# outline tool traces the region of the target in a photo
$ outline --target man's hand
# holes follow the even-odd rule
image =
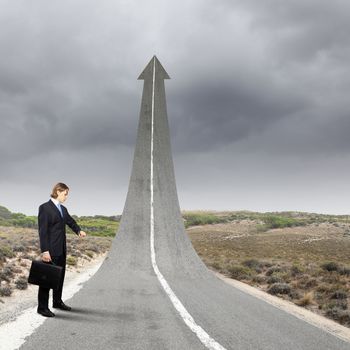
[[[86,235],[87,234],[83,231],[80,231],[79,233],[79,237],[85,237]]]
[[[42,261],[46,262],[50,262],[52,260],[50,255],[49,251],[46,251],[42,253]]]

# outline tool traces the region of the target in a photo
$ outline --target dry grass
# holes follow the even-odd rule
[[[314,299],[314,293],[312,290],[311,292],[305,293],[303,297],[295,302],[297,305],[302,306],[315,305],[316,303]]]

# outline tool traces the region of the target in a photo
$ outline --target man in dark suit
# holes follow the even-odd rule
[[[66,257],[67,252],[66,247],[66,224],[80,237],[85,237],[86,233],[82,231],[77,223],[69,214],[66,208],[60,204],[65,201],[68,195],[69,187],[63,183],[59,183],[54,186],[52,191],[50,200],[39,207],[38,221],[40,242],[40,247],[42,254],[42,260],[45,262],[51,262],[63,268],[59,289],[53,291],[53,308],[56,308],[67,311],[71,311],[71,307],[67,306],[62,300],[62,292],[65,273]],[[52,317],[56,315],[48,308],[49,294],[49,288],[39,287],[38,298],[38,313],[47,317]]]

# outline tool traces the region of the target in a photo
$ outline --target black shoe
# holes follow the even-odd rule
[[[71,311],[71,307],[70,307],[66,305],[65,305],[63,301],[57,303],[55,303],[57,302],[53,303],[53,308],[57,308],[65,311]]]
[[[48,317],[53,317],[56,315],[48,309],[37,309],[37,312],[43,316]]]

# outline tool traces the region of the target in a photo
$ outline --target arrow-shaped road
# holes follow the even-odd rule
[[[55,318],[49,319],[30,336],[21,348],[25,350],[33,349],[126,349],[180,349],[289,350],[350,350],[350,344],[265,302],[224,283],[208,271],[195,252],[184,229],[178,201],[171,150],[165,96],[164,79],[170,78],[156,57],[153,57],[140,76],[144,83],[139,124],[132,171],[127,197],[119,230],[109,254],[101,268],[69,302],[74,310],[70,312],[57,312]]]

